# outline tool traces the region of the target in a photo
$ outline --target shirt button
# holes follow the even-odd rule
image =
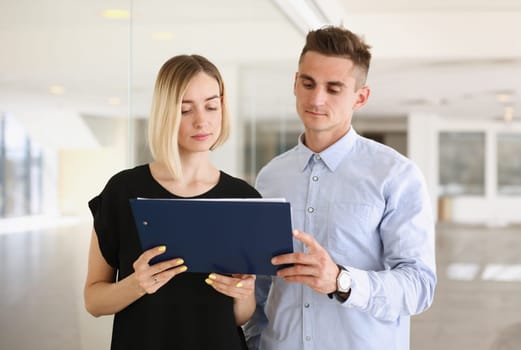
[[[310,341],[311,339],[311,337],[310,336],[306,336],[305,339],[306,341]]]
[[[315,161],[316,159],[317,161],[321,159],[320,155],[316,154],[318,155],[315,155],[314,159],[315,157]]]
[[[309,308],[310,306],[310,304],[309,303],[305,303],[304,306],[305,308]]]
[[[319,178],[318,177],[318,176],[314,176],[313,175],[312,180],[316,182],[316,180],[317,182]]]
[[[314,208],[312,207],[308,207],[307,211],[310,213],[313,213],[314,212]]]

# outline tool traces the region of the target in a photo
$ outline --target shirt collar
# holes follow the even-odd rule
[[[335,171],[338,166],[344,157],[353,147],[358,134],[351,126],[348,132],[336,142],[321,152],[317,154],[310,150],[302,141],[304,134],[301,134],[298,139],[298,143],[297,147],[299,170],[304,171],[307,166],[313,162],[313,156],[319,155],[321,159],[330,171]]]

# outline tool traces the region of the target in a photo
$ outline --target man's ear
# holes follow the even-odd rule
[[[296,71],[295,75],[293,91],[294,95],[296,95],[296,90],[298,78],[299,73],[297,72]]]
[[[357,110],[362,108],[367,102],[370,95],[370,88],[367,86],[362,86],[362,87],[358,89],[356,93],[357,95],[357,99],[353,107],[353,110]]]

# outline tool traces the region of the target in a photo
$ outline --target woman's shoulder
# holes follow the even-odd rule
[[[219,182],[219,187],[229,195],[234,197],[255,198],[262,197],[259,193],[254,187],[244,180],[240,178],[231,175],[223,171],[220,171],[221,174]]]
[[[148,164],[142,164],[134,167],[122,170],[111,176],[107,183],[106,187],[111,188],[117,188],[126,187],[130,184],[140,183],[142,181],[146,179],[149,172]]]

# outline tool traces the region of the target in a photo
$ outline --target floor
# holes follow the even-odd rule
[[[475,227],[440,224],[437,229],[437,260],[439,281],[434,303],[428,311],[412,318],[411,349],[431,350],[444,349],[505,350],[521,348],[521,227],[501,227],[497,228]],[[88,243],[90,235],[90,223],[82,221],[56,227],[47,227],[43,229],[29,228],[26,232],[0,233],[0,350],[32,349],[47,350],[75,349],[82,350],[107,349],[109,345],[111,322],[111,317],[94,318],[84,311],[82,300],[82,289],[85,276]]]

